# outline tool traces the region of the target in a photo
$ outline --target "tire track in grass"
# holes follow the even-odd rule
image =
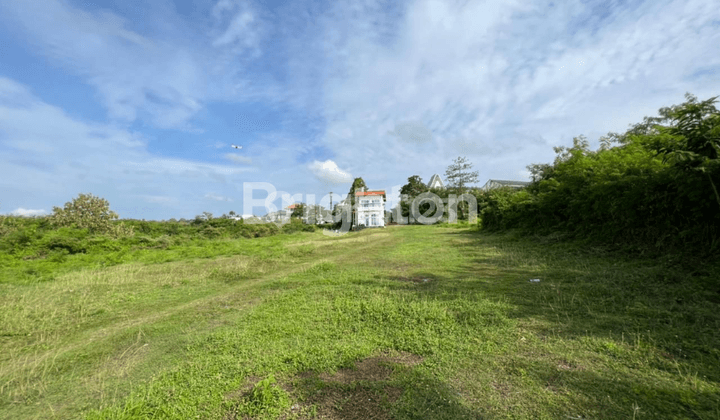
[[[0,378],[5,378],[0,385],[0,393],[10,392],[14,382],[20,381],[27,384],[40,372],[51,370],[56,366],[56,361],[78,355],[91,345],[103,355],[95,360],[86,360],[83,365],[92,365],[90,377],[113,377],[113,365],[124,372],[131,370],[128,363],[136,367],[148,353],[146,346],[137,347],[138,342],[128,344],[128,333],[132,331],[150,330],[164,323],[176,324],[180,327],[187,327],[183,320],[194,316],[198,318],[217,318],[226,315],[216,309],[218,302],[230,300],[236,303],[239,293],[244,302],[241,306],[243,310],[256,304],[264,298],[258,294],[273,291],[261,290],[262,285],[306,270],[321,260],[339,262],[348,261],[377,249],[381,242],[388,242],[389,236],[382,241],[371,240],[353,235],[329,240],[323,237],[309,242],[316,246],[322,244],[325,251],[321,256],[313,255],[307,258],[284,260],[277,264],[275,260],[268,271],[262,276],[245,280],[241,283],[225,285],[218,283],[208,284],[215,289],[213,293],[181,304],[161,309],[153,313],[114,321],[109,324],[79,332],[66,344],[61,347],[18,357],[10,363],[0,367]],[[127,271],[127,276],[134,277],[158,271],[156,263],[127,267],[110,267],[107,271]],[[40,401],[57,400],[57,393],[49,393],[49,389],[41,389],[40,394],[33,399]],[[204,270],[218,265],[218,260],[230,262],[234,259],[223,256],[210,260],[202,260]],[[52,406],[48,403],[47,407],[55,414],[71,409],[72,404],[61,404]],[[164,340],[165,335],[161,333],[159,338],[146,344],[153,348],[153,344],[167,347],[169,343]],[[201,322],[185,334],[194,335],[198,329],[219,324]],[[197,262],[191,261],[183,264],[172,262],[174,271],[181,271]],[[84,273],[67,273],[59,281],[67,279],[71,282]],[[49,388],[62,387],[62,381],[54,381]],[[42,413],[37,413],[38,419],[43,417]]]

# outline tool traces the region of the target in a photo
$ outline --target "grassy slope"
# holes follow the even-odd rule
[[[387,414],[397,418],[708,418],[720,418],[720,300],[718,294],[696,285],[718,271],[689,275],[687,271],[664,267],[656,261],[625,261],[596,252],[580,252],[574,245],[546,244],[434,226],[402,226],[330,238],[318,233],[253,239],[234,256],[146,265],[138,264],[69,273],[52,282],[33,284],[0,284],[0,418],[223,418],[229,415],[312,417],[311,397],[329,386],[326,382],[298,382],[304,371],[331,372],[387,350],[411,353],[423,357],[419,366],[395,370],[386,383],[401,391],[398,400],[386,403]],[[277,387],[263,396],[238,394],[239,389],[271,373],[282,383],[298,385],[289,393]],[[349,394],[359,385],[383,393],[370,382],[339,389]],[[288,405],[300,402],[304,409],[291,411]]]

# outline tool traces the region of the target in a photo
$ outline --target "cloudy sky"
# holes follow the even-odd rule
[[[335,199],[348,191],[352,177],[363,177],[370,188],[395,191],[413,174],[427,182],[434,173],[442,175],[454,157],[467,156],[479,172],[481,185],[489,178],[527,180],[526,165],[553,161],[552,146],[571,145],[573,137],[584,133],[594,145],[608,131],[622,131],[662,107],[683,102],[686,91],[703,99],[720,94],[720,8],[715,0],[584,1],[466,0],[451,1],[429,0],[406,1],[342,0],[323,1],[168,0],[142,1],[0,0],[0,213],[42,214],[84,192],[104,197],[122,218],[191,218],[205,210],[217,215],[233,210],[243,214],[243,197],[265,198],[266,192],[242,190],[244,183],[264,183],[291,194],[314,194],[316,202],[333,190]]]

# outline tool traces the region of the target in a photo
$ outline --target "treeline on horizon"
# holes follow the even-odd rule
[[[720,248],[720,196],[717,189],[720,184],[720,115],[715,105],[717,97],[701,101],[691,94],[686,94],[684,103],[660,109],[658,117],[646,117],[622,134],[612,132],[601,138],[599,150],[591,150],[585,136],[574,137],[572,147],[555,147],[556,157],[552,164],[533,164],[528,166],[534,180],[527,188],[517,189],[509,187],[485,191],[476,188],[460,189],[453,185],[445,189],[430,189],[416,176],[410,177],[403,189],[410,201],[419,194],[430,191],[444,198],[449,194],[467,192],[475,196],[478,204],[479,228],[493,232],[514,230],[533,235],[555,235],[568,238],[582,238],[593,243],[618,245],[643,252],[687,252],[709,256]],[[431,204],[420,204],[421,214],[432,213]],[[457,212],[461,219],[468,217],[460,206]],[[403,204],[403,215],[407,217],[409,204]]]

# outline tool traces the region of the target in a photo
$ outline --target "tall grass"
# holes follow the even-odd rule
[[[298,219],[279,227],[273,224],[246,225],[239,221],[224,219],[199,220],[192,223],[135,221],[130,219],[119,222],[134,229],[134,234],[118,237],[102,234],[91,234],[87,229],[55,228],[49,225],[47,218],[5,217],[4,230],[0,229],[0,282],[24,282],[29,283],[55,280],[60,275],[76,270],[89,267],[101,268],[121,264],[143,262],[151,263],[177,261],[190,258],[204,258],[241,253],[248,249],[253,249],[255,245],[244,243],[263,237],[315,230],[315,226],[302,224]]]

